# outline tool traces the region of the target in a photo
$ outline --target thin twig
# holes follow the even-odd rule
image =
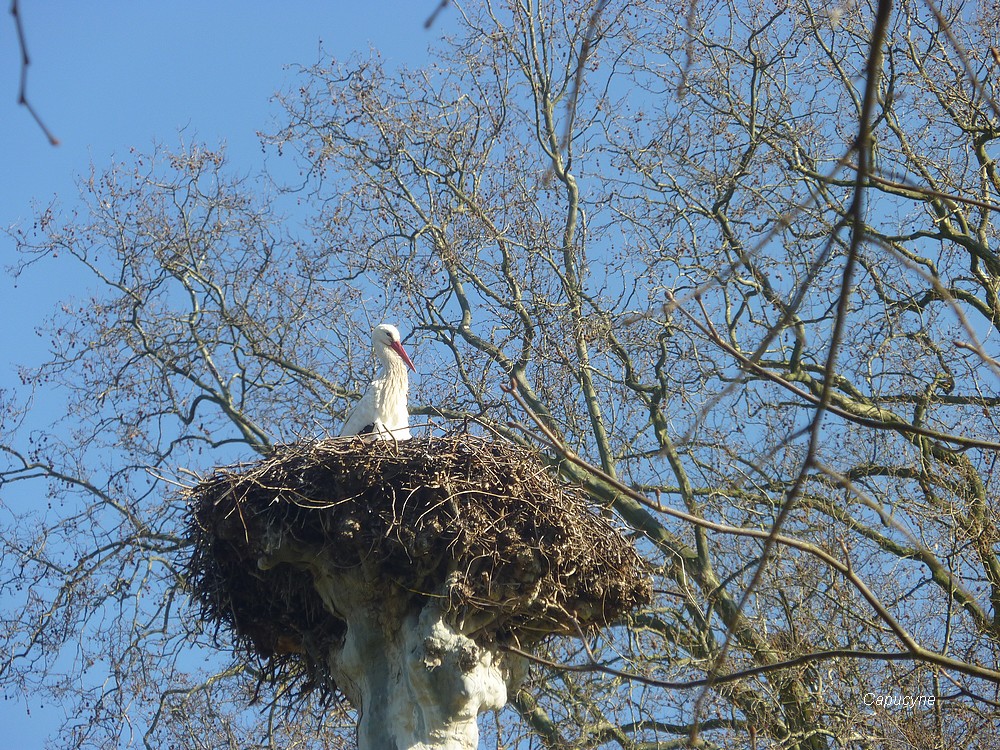
[[[982,82],[973,70],[968,54],[955,35],[952,30],[952,23],[932,0],[925,0],[925,5],[935,17],[941,31],[945,35],[962,64],[963,69],[970,84],[974,90],[992,110],[995,116],[1000,118],[1000,107],[985,89]],[[991,47],[990,51],[995,61],[1000,65],[1000,58],[995,47]]]
[[[1000,684],[1000,672],[980,665],[953,658],[921,646],[862,579],[849,560],[843,561],[816,545],[806,541],[781,534],[774,526],[768,531],[733,526],[708,520],[667,506],[662,506],[658,509],[666,515],[716,532],[757,539],[773,545],[781,545],[812,555],[843,576],[866,601],[881,621],[892,631],[906,651],[913,659]],[[532,433],[535,438],[551,447],[562,458],[583,469],[611,488],[651,509],[657,509],[656,505],[642,494],[583,459],[568,447],[535,415],[519,393],[516,382],[512,382],[502,389],[510,395],[533,421],[542,435]],[[708,688],[715,684],[711,672],[719,670],[722,665],[718,661],[710,670],[710,675],[702,686]],[[742,607],[737,612],[742,615]]]
[[[808,446],[799,472],[788,492],[764,542],[759,563],[737,604],[737,610],[741,615],[762,580],[781,536],[780,531],[800,498],[817,455],[824,419],[831,405],[834,391],[834,382],[860,248],[866,233],[864,218],[865,196],[872,155],[872,123],[882,65],[883,49],[892,8],[892,0],[878,0],[866,64],[866,83],[856,138],[853,149],[857,153],[858,167],[855,178],[854,193],[848,212],[850,218],[851,236],[844,268],[829,349],[825,365],[820,399],[810,425]],[[724,641],[710,670],[710,677],[714,677],[723,667],[735,634],[732,622],[727,627]],[[911,652],[917,646],[911,637],[883,616],[890,614],[887,610],[879,613]],[[709,684],[695,702],[694,716],[698,718],[708,696]]]
[[[424,28],[429,30],[435,22],[438,16],[449,4],[449,0],[440,0],[438,5],[424,23]]]
[[[830,349],[825,363],[822,388],[809,431],[809,444],[798,475],[790,488],[772,525],[760,556],[760,562],[737,605],[737,611],[742,612],[764,577],[764,571],[771,560],[782,527],[798,501],[814,463],[819,445],[823,421],[832,404],[835,374],[840,352],[861,244],[865,236],[864,207],[872,154],[872,137],[871,126],[879,80],[882,70],[882,51],[892,9],[892,0],[878,0],[866,67],[866,85],[858,125],[858,135],[854,145],[858,158],[858,169],[855,177],[854,194],[848,214],[851,220],[851,234],[830,341]],[[713,674],[723,667],[735,631],[731,626],[726,628],[726,636],[712,669]],[[707,697],[706,693],[698,697],[696,715]]]
[[[560,150],[567,148],[570,140],[585,69],[587,60],[590,54],[600,17],[608,4],[608,0],[600,0],[590,17],[581,47],[574,77],[573,85],[567,105],[567,111],[565,129],[560,146]]]
[[[887,652],[856,649],[833,649],[800,655],[787,660],[742,669],[735,672],[690,680],[664,680],[618,669],[596,659],[586,641],[581,640],[588,655],[586,663],[578,664],[562,663],[536,655],[509,644],[502,646],[504,650],[551,669],[568,672],[600,672],[631,681],[669,690],[703,688],[726,684],[778,671],[802,666],[806,664],[840,658],[882,661],[922,661],[910,652]]]
[[[10,12],[13,17],[21,55],[20,87],[18,97],[18,103],[26,108],[41,129],[51,145],[56,146],[60,145],[60,141],[54,135],[45,124],[27,97],[27,74],[30,63],[23,26],[19,9],[19,0],[12,0]]]
[[[757,363],[752,356],[746,356],[721,336],[710,323],[703,323],[683,307],[676,305],[673,309],[680,313],[713,343],[733,358],[742,369],[778,385],[800,398],[814,405],[818,411],[821,407],[827,412],[856,424],[877,429],[893,430],[911,439],[918,436],[952,444],[965,448],[1000,451],[1000,442],[977,439],[951,433],[940,432],[904,421],[867,417],[850,411],[832,402],[823,405],[822,397],[813,394],[769,369]],[[955,340],[955,346],[973,351],[985,357],[981,348]]]

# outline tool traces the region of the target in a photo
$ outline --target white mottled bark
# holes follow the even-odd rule
[[[513,688],[525,672],[523,661],[503,652],[481,647],[450,625],[432,598],[419,608],[409,592],[391,593],[392,586],[378,585],[377,572],[360,567],[345,570],[323,564],[322,557],[294,561],[312,569],[315,587],[328,608],[348,624],[345,639],[326,656],[336,683],[359,713],[358,750],[477,750],[479,734],[477,718],[481,712],[502,708],[508,700],[508,688]],[[288,548],[277,556],[291,562]],[[267,567],[280,561],[272,558],[261,565]]]

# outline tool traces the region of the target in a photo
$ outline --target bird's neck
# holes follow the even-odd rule
[[[401,383],[404,389],[408,380],[407,366],[399,357],[390,352],[380,353],[379,358],[383,366],[384,375],[384,379],[397,383]]]
[[[401,426],[405,427],[408,421],[408,412],[406,407],[408,387],[408,375],[405,363],[398,357],[390,353],[387,357],[379,357],[383,365],[383,376],[372,384],[374,402],[376,411],[383,423],[394,429]]]

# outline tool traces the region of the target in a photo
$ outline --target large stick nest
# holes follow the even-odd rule
[[[188,580],[205,619],[231,630],[240,644],[268,660],[303,654],[310,663],[344,635],[346,624],[323,606],[306,565],[259,565],[283,549],[324,556],[329,566],[375,571],[375,584],[407,594],[415,604],[434,596],[469,636],[528,645],[549,634],[574,634],[584,627],[605,625],[651,599],[651,580],[646,566],[620,531],[589,507],[582,492],[555,481],[536,453],[515,445],[464,435],[366,443],[354,438],[280,445],[264,460],[220,469],[188,491],[192,514],[190,529],[194,544]]]

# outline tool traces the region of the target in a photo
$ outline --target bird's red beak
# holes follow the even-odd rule
[[[396,341],[391,343],[391,347],[403,360],[412,371],[416,371],[412,362],[400,342]]]

